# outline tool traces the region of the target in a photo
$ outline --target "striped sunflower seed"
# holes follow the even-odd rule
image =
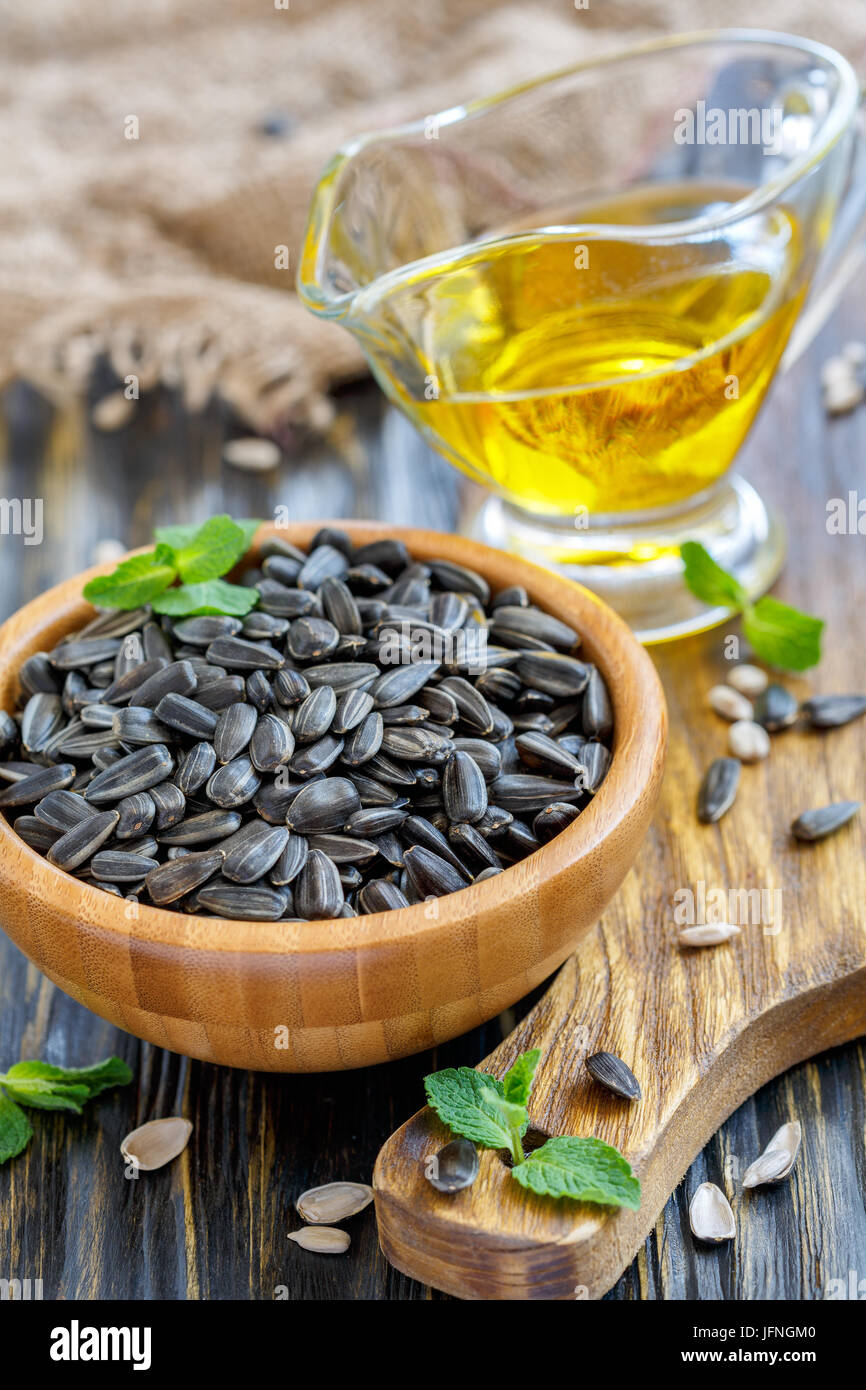
[[[444,763],[452,753],[452,746],[450,738],[426,728],[397,726],[384,729],[381,741],[381,749],[385,755],[408,762]]]
[[[535,732],[529,732],[518,735],[515,740],[515,745],[521,761],[529,767],[543,771],[547,775],[563,778],[568,777],[574,778],[584,773],[583,764],[573,755],[546,734]]]
[[[837,831],[851,820],[859,811],[861,803],[854,801],[841,801],[823,807],[803,812],[793,822],[791,828],[793,834],[798,840],[812,842],[823,839]]]
[[[38,769],[26,777],[11,783],[0,792],[0,807],[14,807],[26,805],[35,805],[51,792],[70,788],[76,775],[76,769],[72,763],[60,763],[55,765]]]
[[[564,830],[572,823],[579,813],[577,806],[555,801],[538,813],[533,822],[533,830],[536,836],[541,842],[546,843]]]
[[[640,1085],[631,1069],[615,1054],[605,1051],[601,1051],[586,1057],[585,1065],[593,1079],[610,1091],[623,1098],[631,1101],[641,1099],[642,1094]]]
[[[360,798],[356,787],[346,778],[335,776],[303,787],[292,800],[285,817],[286,827],[300,834],[317,833],[342,829],[356,811],[360,810]]]
[[[243,886],[214,878],[195,891],[196,905],[227,919],[244,920],[278,920],[286,910],[287,901],[280,891],[260,886]]]
[[[16,834],[27,844],[32,848],[44,854],[61,838],[63,832],[30,815],[22,815],[15,818],[13,822],[13,828]]]
[[[371,686],[379,674],[379,667],[369,662],[335,662],[328,664],[311,666],[304,669],[304,676],[310,688],[328,685],[338,696],[351,689],[365,689]]]
[[[586,664],[572,657],[558,653],[535,652],[522,654],[517,664],[517,673],[526,685],[556,697],[566,699],[581,694],[586,690],[590,680],[591,668]],[[512,673],[498,672],[489,674],[498,676],[500,681]]]
[[[237,757],[217,770],[206,783],[206,792],[209,799],[217,806],[223,809],[231,809],[245,804],[253,798],[261,786],[261,778],[247,756]]]
[[[119,813],[115,810],[96,813],[80,821],[56,840],[49,850],[47,855],[48,861],[66,872],[72,872],[88,861],[113,832],[119,821]]]
[[[285,720],[274,713],[269,712],[258,717],[249,745],[249,756],[254,768],[261,772],[273,772],[289,761],[295,749],[295,735]]]
[[[731,807],[735,799],[739,781],[741,765],[738,759],[730,757],[721,757],[711,763],[701,783],[698,794],[698,819],[703,823],[713,823],[718,821]]]
[[[225,666],[229,671],[246,670],[278,670],[285,665],[285,658],[273,647],[267,643],[252,642],[238,637],[221,637],[212,642],[206,650],[207,659],[210,663]]]
[[[240,756],[247,749],[258,721],[257,711],[253,705],[242,702],[236,702],[228,707],[219,714],[213,736],[213,745],[218,761],[222,764],[227,764]]]
[[[405,704],[411,701],[416,694],[423,689],[433,675],[438,671],[440,663],[429,660],[412,662],[404,665],[397,665],[380,676],[377,668],[373,669],[375,678],[369,686],[369,692],[374,700],[376,708],[381,709]]]
[[[532,605],[527,607],[502,605],[493,612],[492,633],[497,640],[504,640],[504,634],[508,634],[509,641],[504,642],[506,646],[514,644],[512,639],[516,638],[518,646],[522,637],[548,644],[554,648],[570,651],[579,641],[577,632],[566,624]]]
[[[377,844],[369,840],[338,833],[325,833],[309,836],[309,850],[318,849],[337,865],[366,863],[373,859],[379,851]]]
[[[145,878],[150,871],[158,866],[157,860],[122,850],[99,850],[90,861],[90,871],[95,878],[117,883],[132,881],[136,882]]]
[[[21,717],[20,733],[22,746],[27,753],[34,754],[42,752],[56,733],[62,728],[64,721],[64,712],[60,695],[40,691],[30,696]]]
[[[291,884],[297,876],[305,864],[309,849],[308,842],[304,836],[289,833],[284,846],[278,858],[272,867],[269,874],[270,881],[276,886],[285,886]]]
[[[298,743],[312,743],[323,737],[330,730],[337,706],[337,698],[331,686],[323,685],[314,689],[294,711],[292,729],[294,736]]]
[[[214,615],[187,618],[173,624],[174,635],[182,642],[199,647],[206,648],[219,638],[236,636],[241,631],[242,621],[235,617]]]
[[[174,782],[166,781],[151,788],[148,794],[153,802],[156,814],[155,827],[160,831],[168,829],[179,823],[186,814],[187,805],[184,793]]]
[[[374,879],[363,886],[359,891],[358,897],[359,905],[364,913],[376,913],[410,906],[409,901],[396,885],[386,879]]]
[[[49,793],[34,806],[34,814],[36,818],[51,827],[66,832],[82,821],[88,819],[97,814],[95,808],[87,803],[83,796],[70,790],[57,790]]]
[[[161,664],[151,673],[146,666],[139,667],[116,682],[106,690],[103,699],[106,703],[122,703],[133,700],[137,706],[155,710],[160,701],[167,695],[188,697],[197,691],[198,677],[190,661],[180,660],[167,665]],[[133,683],[136,673],[141,678],[137,683]]]
[[[553,801],[569,802],[579,800],[582,791],[570,782],[528,774],[503,774],[489,785],[489,793],[497,805],[514,813],[542,810]]]
[[[156,811],[155,803],[148,793],[142,792],[124,798],[119,801],[116,808],[120,817],[116,830],[117,839],[128,839],[137,837],[148,831],[154,819]]]
[[[406,870],[418,894],[422,899],[428,896],[442,896],[448,893],[459,891],[471,881],[465,872],[461,872],[439,855],[416,845],[407,848],[404,855]]]
[[[210,841],[223,839],[240,828],[242,817],[237,811],[214,810],[187,817],[176,825],[160,833],[159,842],[166,845],[185,847]]]
[[[344,741],[331,734],[326,734],[315,742],[307,745],[295,752],[289,764],[292,771],[301,778],[306,778],[323,773],[340,757],[344,747]]]
[[[260,821],[250,823],[229,839],[223,842],[221,848],[225,855],[222,872],[225,878],[241,884],[251,884],[262,878],[274,867],[284,850],[290,834],[284,827],[274,827]]]
[[[196,693],[196,702],[205,709],[217,713],[245,697],[245,681],[241,675],[219,677],[204,684],[200,676]]]
[[[123,743],[138,746],[171,742],[175,736],[174,730],[164,723],[152,710],[137,706],[129,706],[115,712],[112,721],[111,730],[115,738]]]
[[[812,727],[822,729],[841,727],[862,716],[866,711],[866,696],[853,694],[812,697],[803,703],[802,710]]]
[[[95,777],[86,788],[85,795],[89,802],[98,804],[117,800],[140,791],[147,791],[166,779],[173,770],[173,758],[167,747],[161,743],[141,748],[119,759]]]
[[[799,707],[795,696],[779,684],[770,684],[755,700],[752,719],[771,733],[780,731],[792,725],[798,717]]]
[[[368,714],[363,720],[350,734],[346,740],[342,755],[343,762],[353,767],[362,765],[378,753],[383,743],[384,729],[382,714],[376,711]]]
[[[478,765],[466,751],[456,750],[450,754],[444,768],[442,784],[442,792],[445,809],[449,819],[455,822],[477,822],[483,817],[488,805],[487,784]]]
[[[344,902],[343,888],[336,865],[321,850],[311,849],[296,881],[294,892],[295,908],[298,914],[306,920],[323,920],[337,916]]]
[[[192,746],[182,758],[175,775],[175,782],[184,796],[191,796],[205,784],[216,768],[216,754],[212,744],[206,741],[200,741]]]
[[[212,739],[218,723],[218,715],[198,702],[187,697],[171,693],[163,696],[155,707],[156,717],[171,728],[197,739]]]
[[[583,698],[583,731],[589,738],[607,738],[613,729],[613,713],[607,686],[597,668],[592,666],[589,680]]]

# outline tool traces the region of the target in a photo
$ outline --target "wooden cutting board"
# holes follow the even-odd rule
[[[424,1177],[425,1162],[450,1136],[430,1110],[421,1110],[388,1140],[379,1154],[374,1180],[381,1247],[394,1266],[417,1279],[465,1299],[598,1298],[616,1281],[658,1219],[667,1198],[718,1126],[751,1092],[796,1062],[866,1031],[866,811],[832,838],[815,845],[798,844],[789,834],[790,821],[803,809],[842,799],[866,799],[866,720],[823,735],[798,727],[775,736],[769,761],[743,769],[736,804],[717,826],[701,826],[694,811],[697,786],[708,761],[725,751],[726,725],[704,706],[705,690],[725,673],[722,633],[679,643],[658,656],[670,708],[671,741],[662,798],[649,838],[614,902],[519,1028],[479,1066],[500,1077],[520,1052],[536,1046],[544,1052],[530,1105],[532,1126],[546,1134],[596,1135],[621,1149],[642,1181],[643,1201],[637,1214],[536,1197],[517,1187],[499,1153],[483,1150],[476,1184],[450,1197],[436,1192]],[[698,910],[702,884],[707,895],[720,889],[743,933],[730,944],[686,952],[675,936],[691,892]],[[863,688],[863,668],[855,626],[830,649],[813,681],[785,681],[799,695]],[[617,1053],[632,1067],[643,1087],[643,1099],[633,1105],[612,1096],[589,1078],[584,1057],[601,1049]],[[739,1227],[762,1192],[743,1193],[737,1174],[710,1174],[730,1197]]]

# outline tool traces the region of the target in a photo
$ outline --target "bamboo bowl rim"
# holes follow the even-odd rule
[[[666,749],[667,713],[663,691],[653,662],[626,625],[605,603],[581,585],[522,558],[453,534],[372,522],[339,520],[260,526],[244,562],[257,560],[263,540],[276,535],[304,548],[322,526],[340,527],[359,545],[389,537],[403,540],[414,559],[441,557],[480,571],[495,590],[520,582],[532,600],[578,628],[582,650],[597,664],[608,683],[615,716],[611,767],[598,793],[570,826],[530,856],[489,879],[436,900],[435,914],[426,903],[364,916],[308,922],[252,922],[188,914],[140,903],[132,919],[124,914],[132,905],[59,869],[21,840],[4,814],[0,814],[0,862],[14,851],[33,886],[28,891],[45,907],[122,937],[188,950],[307,956],[340,952],[375,951],[487,912],[509,897],[531,895],[540,883],[552,881],[603,843],[638,805],[653,779],[653,768]],[[19,689],[17,673],[24,660],[35,651],[51,649],[67,633],[87,622],[95,610],[80,595],[85,582],[114,568],[113,562],[92,567],[60,583],[19,609],[0,628],[0,707],[12,712]],[[614,681],[609,678],[613,664],[622,667]]]

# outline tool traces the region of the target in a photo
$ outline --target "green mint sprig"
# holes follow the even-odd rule
[[[817,665],[821,657],[821,634],[825,624],[822,620],[800,611],[770,596],[764,596],[753,603],[737,580],[714,561],[702,544],[690,541],[680,546],[686,585],[697,598],[712,605],[730,607],[742,614],[744,635],[756,654],[770,665],[782,669],[800,671]]]
[[[81,1114],[83,1105],[106,1089],[129,1084],[133,1074],[125,1062],[116,1057],[111,1057],[87,1068],[65,1068],[37,1060],[17,1062],[5,1073],[0,1073],[0,1164],[21,1153],[32,1138],[33,1131],[28,1118],[21,1107],[55,1110],[66,1110]]]
[[[554,1137],[526,1156],[521,1141],[529,1125],[528,1102],[541,1051],[534,1049],[520,1056],[502,1080],[466,1067],[446,1069],[426,1077],[424,1083],[428,1104],[452,1131],[483,1147],[509,1150],[513,1160],[512,1177],[524,1187],[540,1195],[560,1197],[637,1210],[640,1204],[641,1186],[624,1157],[615,1148],[596,1138]]]
[[[156,612],[178,617],[211,614],[222,614],[244,617],[259,599],[256,588],[230,584],[221,577],[232,569],[249,548],[260,522],[256,520],[235,521],[226,515],[219,515],[199,525],[156,528],[154,550],[121,562],[113,573],[90,580],[83,590],[84,597],[99,607],[133,609],[149,603]]]

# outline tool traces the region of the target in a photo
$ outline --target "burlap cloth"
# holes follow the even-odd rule
[[[309,316],[291,290],[312,187],[331,153],[351,135],[420,116],[646,36],[721,25],[784,29],[820,39],[842,50],[863,71],[866,66],[866,3],[854,0],[729,0],[721,9],[714,0],[590,0],[586,10],[562,0],[498,4],[485,0],[146,0],[14,0],[0,11],[0,383],[25,375],[55,398],[85,386],[94,357],[107,350],[118,374],[137,373],[145,390],[161,379],[183,388],[189,408],[200,408],[215,388],[256,429],[278,432],[288,422],[325,429],[331,417],[328,388],[362,370],[361,355],[347,332]],[[274,247],[289,246],[292,271],[274,269]],[[127,117],[137,116],[139,139],[124,138]]]

